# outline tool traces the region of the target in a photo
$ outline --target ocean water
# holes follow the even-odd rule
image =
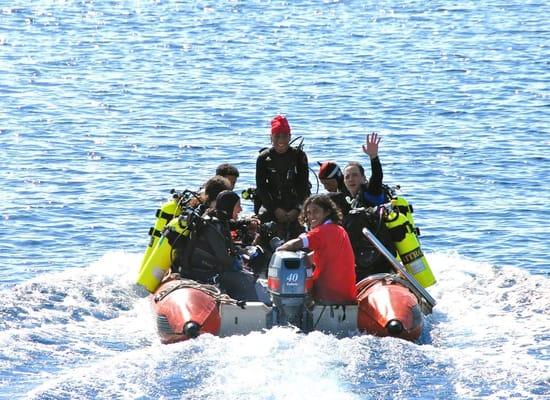
[[[22,399],[547,399],[550,395],[550,307],[548,206],[550,202],[550,5],[541,1],[217,1],[18,1],[0,1],[0,295],[0,399]],[[287,114],[295,136],[302,136],[313,172],[323,159],[368,161],[360,148],[368,132],[381,133],[380,155],[386,183],[401,185],[401,193],[413,204],[423,249],[439,282],[428,290],[439,302],[428,320],[419,344],[368,336],[337,337],[316,333],[305,336],[286,328],[221,339],[207,335],[190,342],[164,346],[159,343],[148,302],[136,294],[133,284],[156,208],[169,196],[170,189],[198,188],[222,162],[233,162],[242,172],[236,190],[253,186],[257,150],[269,145],[269,121],[277,113]],[[319,187],[312,172],[313,191]]]

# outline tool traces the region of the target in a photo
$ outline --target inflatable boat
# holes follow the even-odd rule
[[[157,224],[150,230],[151,240],[143,259],[136,283],[149,292],[157,323],[158,332],[162,343],[172,343],[189,339],[205,333],[222,336],[247,333],[279,326],[291,325],[306,333],[317,330],[338,335],[348,335],[356,332],[382,336],[391,336],[413,341],[420,337],[424,323],[424,315],[429,314],[436,303],[425,289],[436,282],[420,246],[418,238],[419,233],[412,218],[412,208],[402,197],[397,197],[387,204],[373,210],[388,229],[399,256],[399,260],[365,227],[359,229],[359,235],[363,234],[393,267],[394,274],[383,273],[369,276],[357,283],[357,297],[355,301],[343,304],[328,304],[313,300],[312,267],[306,254],[301,252],[276,251],[271,258],[267,270],[267,279],[256,281],[256,291],[262,302],[247,302],[237,301],[224,294],[215,286],[181,278],[176,274],[168,275],[171,268],[174,252],[173,247],[179,239],[188,237],[197,225],[205,223],[195,212],[182,213],[181,198],[190,197],[179,194],[157,211]],[[349,214],[368,215],[370,211],[363,209],[353,209]]]
[[[223,296],[215,287],[179,278],[172,278],[166,280],[151,298],[152,306],[156,317],[157,329],[162,344],[174,343],[194,338],[201,334],[208,333],[222,337],[238,334],[247,334],[253,331],[260,331],[278,325],[290,325],[288,320],[283,324],[277,320],[277,312],[274,306],[259,302],[239,303]],[[296,326],[306,333],[315,330],[340,336],[344,336],[362,333],[380,336],[391,336],[417,342],[422,332],[424,324],[424,315],[418,299],[403,280],[396,275],[380,274],[361,281],[358,285],[359,293],[357,303],[337,304],[313,304],[304,311],[305,317]]]
[[[177,274],[170,274],[150,298],[156,318],[157,327],[161,342],[165,344],[187,340],[207,333],[221,337],[269,329],[275,326],[293,325],[305,333],[316,330],[340,336],[345,336],[362,333],[380,336],[390,336],[416,342],[422,333],[425,315],[430,313],[436,301],[403,269],[399,274],[377,274],[366,278],[357,284],[358,294],[356,302],[333,304],[312,301],[311,295],[311,268],[306,253],[281,251],[275,253],[270,262],[268,279],[260,283],[265,289],[270,301],[262,302],[244,302],[235,300],[220,292],[218,287],[180,278]]]

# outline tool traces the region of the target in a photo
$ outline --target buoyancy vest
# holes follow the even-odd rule
[[[392,272],[392,266],[375,248],[362,233],[362,229],[365,227],[375,235],[392,254],[397,255],[396,249],[391,237],[388,229],[384,223],[383,216],[379,211],[379,208],[372,207],[368,208],[358,208],[352,209],[344,219],[343,225],[347,232],[351,242],[355,257],[356,269],[356,275],[358,281],[367,276],[379,273],[383,273]]]
[[[375,207],[380,205],[387,201],[386,196],[383,189],[379,194],[374,194],[370,192],[366,184],[362,184],[357,194],[353,200],[351,204],[351,208],[362,208]]]
[[[198,223],[194,224],[188,241],[183,249],[177,253],[175,262],[178,266],[178,270],[181,276],[187,278],[196,280],[207,283],[212,283],[227,270],[233,267],[235,260],[235,254],[227,222],[210,215],[195,218],[201,218]]]
[[[279,154],[272,148],[266,149],[262,151],[258,158],[262,165],[265,171],[257,171],[257,177],[261,180],[257,182],[258,195],[262,201],[262,205],[268,209],[279,207],[290,209],[299,205],[311,194],[308,173],[307,157],[302,150],[290,147],[285,154]],[[306,171],[305,174],[300,171]]]

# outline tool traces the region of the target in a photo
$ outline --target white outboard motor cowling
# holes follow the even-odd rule
[[[307,254],[301,251],[296,252],[284,251],[276,251],[273,255],[270,261],[268,271],[268,290],[270,294],[273,306],[272,321],[272,325],[286,325],[291,324],[305,331],[309,331],[308,314],[306,305],[310,300],[313,283],[312,274],[312,267]]]

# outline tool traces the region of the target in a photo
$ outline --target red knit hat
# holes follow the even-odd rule
[[[330,161],[326,161],[322,163],[318,162],[320,166],[319,174],[319,178],[322,179],[337,179],[342,176],[342,173],[339,167],[335,162]]]
[[[278,115],[272,119],[271,124],[271,135],[284,134],[290,135],[291,131],[290,125],[285,117],[281,115]]]

